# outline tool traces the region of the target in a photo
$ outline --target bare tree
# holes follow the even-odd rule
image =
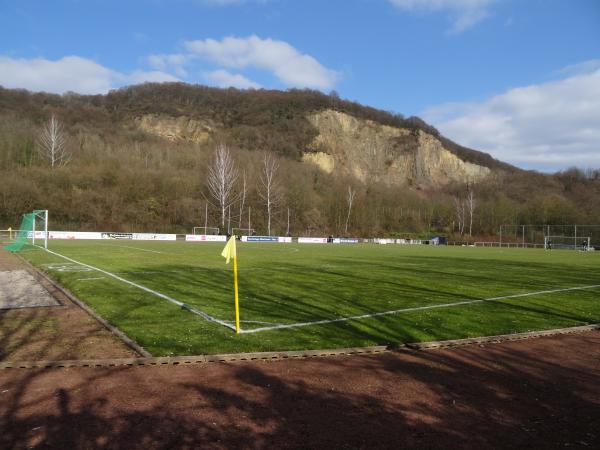
[[[246,173],[244,169],[242,179],[242,188],[240,201],[240,205],[239,220],[238,227],[241,228],[242,226],[242,219],[246,195],[247,188],[246,187]]]
[[[38,140],[38,150],[41,156],[49,161],[52,169],[58,167],[67,165],[71,159],[71,154],[67,149],[66,134],[61,123],[52,115],[49,121],[45,124],[40,133]]]
[[[259,194],[265,203],[267,210],[267,230],[269,237],[271,234],[271,220],[273,209],[279,201],[279,196],[278,187],[275,176],[279,167],[279,163],[273,155],[269,153],[265,153],[264,157],[262,170],[260,178],[261,184],[261,189],[259,189]]]
[[[454,200],[458,225],[458,230],[461,236],[464,234],[465,220],[465,203],[463,199],[459,197],[454,197]]]
[[[469,213],[469,220],[470,218],[469,227],[469,236],[472,236],[473,217],[476,206],[476,201],[474,195],[473,189],[469,189],[469,191],[467,195],[466,202]]]
[[[238,172],[228,149],[224,144],[220,144],[216,147],[212,161],[208,169],[208,178],[207,183],[210,194],[216,201],[221,211],[221,222],[223,228],[225,226],[226,210],[236,201],[235,186],[238,176]]]
[[[345,224],[345,234],[347,234],[349,221],[354,200],[356,193],[355,189],[354,191],[351,186],[348,186],[347,197],[348,211]]]

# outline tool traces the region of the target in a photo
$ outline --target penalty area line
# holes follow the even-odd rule
[[[482,299],[460,301],[458,302],[407,308],[395,310],[372,313],[334,319],[328,319],[316,321],[277,325],[252,329],[243,329],[239,333],[255,333],[276,330],[305,327],[308,326],[319,325],[357,320],[409,312],[428,310],[480,303],[498,301],[547,294],[600,288],[600,285],[593,285],[540,291],[497,297],[493,297]]]
[[[47,252],[54,255],[69,261],[102,273],[117,280],[168,301],[211,322],[219,324],[229,329],[235,330],[234,326],[226,322],[216,318],[204,312],[166,295],[141,285],[125,279],[117,275],[99,268],[78,261],[53,251],[46,249]]]

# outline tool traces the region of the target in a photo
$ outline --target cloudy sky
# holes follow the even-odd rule
[[[521,167],[547,171],[561,170],[572,166],[600,168],[600,0],[121,0],[0,0],[0,86],[50,92],[104,93],[114,88],[146,81],[183,81],[224,87],[281,89],[306,88],[338,92],[341,97],[405,115],[419,115],[458,143],[491,153],[495,157]]]

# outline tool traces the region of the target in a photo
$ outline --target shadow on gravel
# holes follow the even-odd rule
[[[472,347],[449,351],[388,353],[377,356],[281,361],[273,363],[216,364],[195,366],[12,371],[0,372],[0,448],[89,448],[94,449],[261,448],[409,448],[598,448],[600,441],[600,402],[597,361],[600,333],[500,345],[486,348]]]

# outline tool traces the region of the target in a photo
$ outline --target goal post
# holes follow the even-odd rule
[[[591,236],[570,236],[559,235],[555,236],[544,236],[544,249],[558,249],[577,250],[581,250],[586,251],[591,249]]]
[[[192,234],[195,235],[219,235],[220,229],[217,227],[209,227],[204,226],[200,227],[193,227]]]
[[[13,252],[18,252],[28,245],[40,247],[47,249],[48,247],[48,210],[37,210],[23,215],[22,221],[18,230],[14,230],[15,238],[14,242],[4,248],[7,250]]]

